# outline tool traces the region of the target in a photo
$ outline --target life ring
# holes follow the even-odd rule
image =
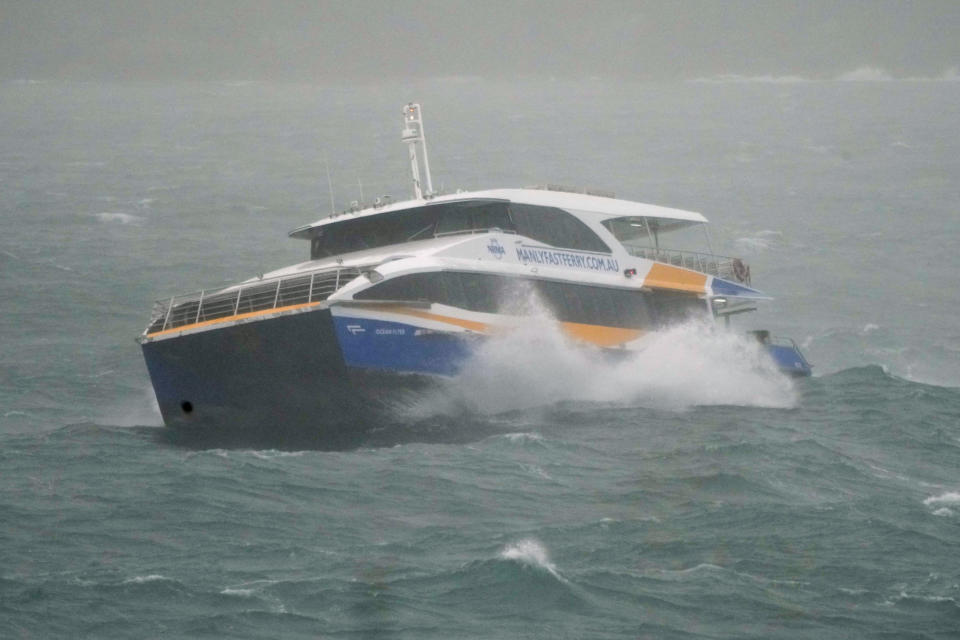
[[[732,263],[734,275],[739,282],[746,282],[749,272],[748,267],[738,258],[734,258]]]

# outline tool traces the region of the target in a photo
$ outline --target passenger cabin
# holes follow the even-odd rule
[[[291,237],[310,240],[310,258],[316,260],[382,247],[459,234],[471,234],[498,231],[522,235],[550,247],[610,255],[618,249],[632,255],[720,275],[716,258],[713,254],[706,219],[698,213],[586,194],[525,189],[504,189],[436,197],[419,204],[403,203],[354,211],[329,217],[290,232]]]
[[[700,214],[586,194],[552,193],[529,190],[502,190],[441,197],[419,203],[397,204],[385,210],[373,209],[350,212],[322,220],[292,232],[290,236],[311,240],[311,260],[323,260],[355,252],[461,234],[474,234],[494,231],[517,234],[554,248],[609,255],[616,253],[638,255],[652,251],[667,259],[668,255],[661,247],[660,238],[697,229],[706,243],[706,221]],[[446,270],[398,275],[373,284],[354,294],[353,300],[434,303],[481,313],[527,315],[529,300],[539,301],[559,320],[572,323],[636,329],[645,329],[670,324],[690,315],[709,311],[704,299],[689,292],[618,287],[471,271]]]

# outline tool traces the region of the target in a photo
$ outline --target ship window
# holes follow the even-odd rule
[[[641,325],[639,326],[649,326],[653,324],[653,311],[651,307],[650,295],[639,291],[635,292],[630,291],[625,295],[619,295],[617,301],[620,311],[622,317],[631,318],[637,318]]]
[[[705,301],[692,294],[662,290],[657,290],[650,295],[656,315],[658,324],[662,326],[679,323],[692,318],[707,316],[707,307]]]
[[[510,219],[505,203],[492,203],[481,206],[472,208],[472,230],[487,230],[496,228],[503,230],[514,230],[514,226]]]
[[[556,303],[559,308],[563,309],[565,314],[569,317],[569,321],[573,322],[584,323],[587,318],[587,314],[584,308],[583,302],[581,297],[576,290],[574,286],[567,285],[562,287],[561,292],[563,295],[563,299],[558,299]]]
[[[357,299],[396,300],[409,301],[433,301],[436,297],[436,273],[424,273],[422,274],[411,274],[388,280],[360,292],[353,297]]]
[[[465,309],[470,307],[469,299],[462,279],[461,274],[453,272],[444,272],[440,275],[440,283],[441,289],[438,293],[438,298],[437,302],[451,306]]]
[[[519,204],[510,204],[510,215],[518,233],[554,247],[605,253],[610,253],[611,249],[585,224],[574,216],[558,208]]]
[[[450,272],[430,272],[404,275],[382,282],[355,294],[354,299],[370,300],[427,301],[484,313],[529,313],[532,307],[524,302],[536,294],[556,319],[567,322],[627,328],[646,328],[654,325],[654,317],[660,325],[684,319],[697,310],[705,311],[705,303],[690,294],[682,296],[660,291],[652,293],[541,280],[533,280],[478,273]]]
[[[445,234],[483,231],[494,228],[510,231],[514,229],[504,201],[481,200],[430,205],[333,223],[317,228],[311,241],[311,259],[315,259],[431,238],[438,234]]]
[[[410,274],[387,280],[355,294],[354,299],[398,300],[407,301],[426,301],[439,303],[475,311],[493,313],[500,309],[503,295],[509,280],[503,277],[485,274],[450,272],[430,272],[419,274]]]
[[[330,224],[319,228],[311,243],[311,259],[316,259],[406,242],[425,229],[432,231],[436,216],[427,208],[420,208]]]
[[[437,235],[468,232],[485,231],[494,228],[505,230],[513,230],[513,225],[507,212],[506,204],[502,202],[469,202],[467,203],[456,203],[448,205],[437,205],[433,208],[438,211],[435,233]]]
[[[565,320],[569,314],[564,296],[564,287],[561,283],[549,281],[537,281],[535,284],[535,290],[542,304],[551,311],[552,315],[558,319]]]
[[[460,207],[458,208],[452,208],[444,213],[437,222],[435,232],[437,234],[442,234],[457,233],[472,230],[470,211],[466,208]]]
[[[706,225],[698,221],[636,216],[605,219],[601,224],[626,247],[642,249],[666,249],[674,251],[686,251],[704,253],[711,247]]]
[[[603,312],[602,304],[599,299],[599,290],[589,287],[587,287],[582,290],[576,290],[577,294],[580,298],[584,312],[585,321],[590,324],[602,324],[600,318]]]
[[[484,274],[466,273],[456,274],[461,279],[468,304],[466,308],[481,312],[496,312],[499,307],[498,283],[495,276],[489,276]]]
[[[493,200],[459,202],[437,204],[337,222],[317,228],[311,240],[311,260],[430,238],[436,235],[477,232],[496,228],[506,231],[513,231],[554,247],[604,253],[611,253],[610,248],[585,224],[569,213],[557,208],[518,204],[514,204]]]
[[[624,319],[629,319],[634,323],[638,322],[639,318],[629,315],[630,305],[628,301],[632,294],[637,297],[641,297],[643,294],[639,292],[627,292],[611,289],[602,289],[602,307],[603,311],[601,315],[602,323],[607,326],[624,326]],[[639,326],[646,326],[649,322],[642,322]],[[637,326],[632,324],[630,326]]]
[[[562,321],[586,324],[631,328],[647,327],[653,324],[651,310],[647,298],[648,294],[635,290],[627,290],[571,284],[552,281],[536,281],[536,288],[544,304],[552,310],[554,316]]]

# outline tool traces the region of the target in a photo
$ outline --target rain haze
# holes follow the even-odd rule
[[[720,74],[831,77],[862,68],[878,69],[895,76],[937,76],[960,65],[960,4],[951,0],[902,2],[894,0],[777,2],[710,1],[654,2],[611,0],[588,2],[561,0],[544,2],[439,0],[379,2],[272,2],[220,0],[197,2],[56,1],[6,2],[0,5],[0,75],[10,78],[287,80],[343,82],[445,76],[515,77],[520,76],[575,77],[593,76],[644,79],[688,79]]]
[[[960,1],[531,1],[0,0],[0,638],[454,639],[561,638],[700,640],[956,639],[960,610]]]

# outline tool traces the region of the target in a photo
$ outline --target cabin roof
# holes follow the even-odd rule
[[[573,212],[582,212],[594,215],[602,219],[629,216],[656,218],[692,223],[704,223],[708,220],[699,213],[695,212],[597,195],[540,189],[505,188],[479,191],[450,193],[425,199],[410,200],[331,215],[289,232],[290,237],[309,238],[311,230],[343,221],[371,217],[387,213],[439,204],[476,200],[496,200],[558,208]]]

